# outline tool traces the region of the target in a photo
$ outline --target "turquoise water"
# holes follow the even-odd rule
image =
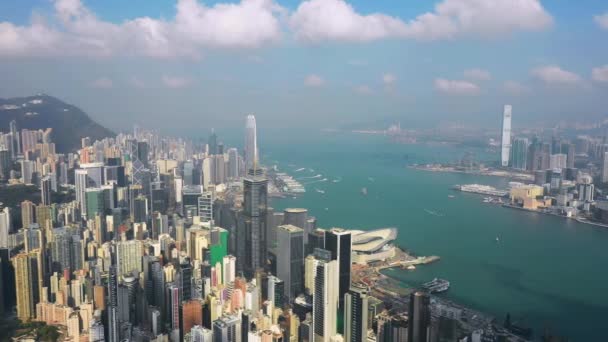
[[[418,284],[438,276],[450,280],[451,286],[445,297],[492,314],[502,322],[506,313],[534,328],[537,337],[546,328],[577,341],[608,341],[608,327],[603,323],[608,313],[608,247],[608,229],[594,227],[555,217],[519,211],[483,203],[481,196],[456,192],[449,188],[455,184],[480,183],[505,188],[507,180],[493,177],[428,172],[405,168],[407,164],[457,160],[466,151],[462,148],[391,144],[385,137],[347,134],[311,133],[286,138],[284,134],[265,136],[262,144],[265,163],[277,166],[298,178],[320,174],[324,177],[303,179],[308,192],[300,197],[275,200],[272,205],[277,209],[288,207],[305,207],[317,218],[319,227],[338,227],[367,229],[391,226],[399,228],[398,244],[418,255],[439,255],[442,259],[438,263],[417,268],[414,272],[392,270],[387,273],[409,284]],[[425,209],[443,213],[441,217],[428,214]],[[368,187],[368,196],[361,195],[361,187]],[[476,150],[481,159],[493,157]],[[328,178],[326,182],[310,183],[321,178]],[[325,190],[324,194],[316,192],[315,188]],[[293,172],[304,166],[306,171]],[[456,198],[447,198],[452,193]]]

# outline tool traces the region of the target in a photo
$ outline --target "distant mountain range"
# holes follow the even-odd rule
[[[72,151],[81,147],[81,138],[89,136],[92,141],[115,135],[112,131],[102,126],[93,120],[79,108],[64,102],[54,97],[42,94],[33,96],[4,99],[0,98],[0,131],[9,132],[9,124],[12,120],[16,120],[18,129],[41,129],[52,128],[52,140],[56,145],[57,151],[63,153]]]

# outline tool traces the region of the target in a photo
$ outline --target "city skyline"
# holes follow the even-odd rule
[[[406,125],[429,125],[438,121],[472,122],[489,126],[504,103],[512,103],[517,109],[522,122],[537,122],[550,118],[566,119],[570,117],[592,120],[602,117],[606,103],[608,52],[604,44],[593,44],[608,36],[605,23],[608,9],[601,1],[590,1],[573,9],[565,3],[530,0],[522,1],[503,16],[498,6],[508,6],[509,0],[495,3],[496,8],[482,6],[483,2],[458,0],[414,1],[405,6],[381,1],[372,4],[360,1],[346,2],[336,0],[293,2],[254,1],[230,2],[167,1],[152,5],[137,2],[124,5],[114,0],[101,3],[72,0],[45,1],[27,0],[14,7],[8,3],[0,4],[0,71],[8,81],[0,85],[0,97],[25,96],[41,92],[61,97],[83,108],[102,124],[114,129],[146,121],[149,127],[170,129],[172,133],[189,129],[188,121],[204,119],[212,127],[224,128],[238,123],[240,113],[255,112],[265,127],[286,127],[295,119],[304,127],[332,127],[344,124],[373,122],[387,118],[398,118]],[[243,16],[258,17],[261,23],[254,26],[246,20],[232,30],[221,33],[211,22],[229,26]],[[176,119],[168,124],[161,119],[169,113]],[[322,15],[326,10],[336,13],[331,19]],[[34,44],[44,34],[47,44]],[[125,39],[109,39],[117,34]]]

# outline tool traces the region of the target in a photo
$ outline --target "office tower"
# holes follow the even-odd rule
[[[191,333],[191,329],[195,326],[201,326],[203,319],[203,304],[198,300],[188,300],[183,303],[182,308],[182,330],[184,335]]]
[[[367,289],[353,285],[345,295],[345,312],[344,323],[345,321],[344,336],[346,342],[361,342],[367,340],[368,322],[368,296]]]
[[[227,175],[228,179],[233,180],[238,178],[239,176],[239,168],[240,170],[239,161],[238,150],[235,148],[230,148],[227,150],[228,158]]]
[[[80,207],[82,213],[86,213],[86,190],[88,186],[89,182],[88,181],[87,170],[83,169],[76,169],[74,174],[75,188],[75,200],[79,203]]]
[[[501,166],[505,167],[509,166],[509,160],[511,145],[511,125],[512,105],[505,105],[503,115],[502,133],[501,148]]]
[[[246,123],[245,142],[244,146],[245,168],[247,170],[252,169],[258,161],[257,135],[256,119],[254,115],[248,115],[247,118]]]
[[[17,156],[22,154],[21,144],[20,137],[18,130],[17,124],[15,120],[12,120],[9,124],[10,128],[10,132],[12,140],[12,149],[13,147],[12,154],[13,158],[16,158]]]
[[[143,246],[141,241],[137,240],[131,240],[127,241],[121,241],[116,243],[116,271],[119,278],[125,275],[130,274],[134,271],[141,272],[142,270],[141,260],[143,256]]]
[[[601,175],[601,182],[604,183],[608,183],[608,151],[604,152],[602,160]]]
[[[213,322],[213,342],[245,342],[241,340],[241,328],[240,319],[236,316],[225,316],[219,319],[218,319]]]
[[[35,210],[36,206],[31,201],[27,200],[26,200],[21,203],[21,207],[22,227],[24,228],[28,228],[31,224],[35,222]]]
[[[578,199],[583,202],[592,202],[594,199],[594,186],[592,182],[592,177],[589,175],[584,175],[580,177],[578,184]]]
[[[192,299],[192,267],[188,258],[183,258],[185,259],[181,260],[178,275],[178,283],[179,289],[181,296],[182,301],[187,301]]]
[[[119,342],[118,310],[118,278],[115,264],[115,257],[113,254],[111,257],[112,261],[112,265],[110,266],[108,284],[108,325],[109,323],[108,332],[108,341],[113,342]]]
[[[199,199],[203,194],[203,187],[199,185],[191,185],[189,186],[184,186],[182,190],[182,203],[184,216],[187,218],[191,218],[195,216],[199,216],[198,210],[199,206]]]
[[[301,208],[288,208],[284,210],[284,219],[283,224],[288,224],[293,225],[300,228],[304,230],[304,244],[306,245],[308,242],[308,236],[311,232],[311,227],[308,223],[308,210]]]
[[[21,171],[21,182],[24,184],[33,184],[35,180],[34,178],[35,166],[36,164],[32,161],[26,160],[22,160],[20,161]]]
[[[567,143],[562,145],[562,150],[567,156],[567,167],[570,168],[574,168],[575,164],[575,145],[571,143]]]
[[[166,213],[168,208],[168,194],[167,190],[164,185],[164,183],[159,181],[160,182],[155,182],[151,183],[151,211],[154,212]]]
[[[324,230],[320,228],[316,228],[309,234],[308,239],[308,243],[306,247],[306,254],[313,254],[315,249],[317,248],[321,249],[325,249],[325,230]]]
[[[212,132],[210,136],[209,137],[208,143],[209,155],[214,155],[218,154],[218,149],[217,136],[213,129],[212,128]]]
[[[550,155],[550,159],[549,166],[552,169],[565,169],[567,166],[567,155],[565,154],[557,153],[559,154],[554,154]]]
[[[103,215],[106,210],[103,190],[100,188],[87,188],[85,192],[85,202],[86,212],[83,216],[88,219],[92,219],[97,215]]]
[[[42,178],[41,183],[41,201],[42,205],[47,205],[47,206],[51,204],[51,178],[48,176],[46,176]]]
[[[512,168],[522,170],[527,170],[528,152],[528,147],[529,143],[527,138],[518,138],[513,139],[512,147],[511,152],[511,164]]]
[[[338,271],[338,261],[333,260],[331,261],[320,261],[317,267],[315,279],[315,292],[313,298],[313,322],[314,340],[317,342],[328,342],[332,336],[336,335],[337,329],[338,299],[339,292],[337,284],[339,280]]]
[[[211,158],[213,161],[212,165],[213,169],[212,173],[213,175],[213,184],[222,184],[226,182],[226,162],[223,154],[219,154],[217,155],[216,155]]]
[[[399,316],[383,317],[378,320],[378,325],[377,342],[392,342],[407,341],[408,331],[408,318],[400,315]]]
[[[28,253],[21,253],[15,256],[11,259],[15,272],[15,280],[17,311],[17,317],[23,321],[29,321],[35,318],[36,314],[35,308],[40,299],[40,289],[39,285],[41,280],[42,263],[41,256],[39,249]]]
[[[236,255],[240,265],[243,262],[243,270],[248,277],[252,276],[257,269],[265,267],[267,258],[267,243],[266,239],[267,229],[267,203],[268,181],[261,170],[257,169],[250,169],[248,175],[244,180],[244,189],[243,220],[244,230],[239,233],[236,238],[241,239],[241,243],[236,244],[244,248],[244,255],[240,253]],[[236,252],[242,252],[240,248]]]
[[[6,207],[0,211],[0,248],[8,248],[8,241],[9,235],[12,230],[12,226],[10,208]]]
[[[430,334],[429,330],[431,317],[430,308],[430,298],[428,294],[420,291],[416,291],[410,295],[409,311],[408,318],[408,342],[427,342]]]
[[[211,222],[213,219],[213,194],[211,191],[207,191],[202,193],[198,200],[198,215],[200,218],[201,222]]]
[[[0,294],[0,298],[2,298],[2,307],[0,307],[0,312],[7,312],[12,309],[15,304],[16,292],[15,286],[8,286],[8,284],[15,284],[15,270],[11,258],[11,249],[7,248],[0,248]]]
[[[223,258],[222,265],[223,284],[227,285],[235,281],[236,275],[235,270],[236,272],[236,259],[233,255],[228,255]]]
[[[148,202],[147,197],[143,195],[139,195],[134,199],[133,206],[133,210],[132,214],[133,222],[137,223],[142,222],[147,222],[148,212]]]
[[[288,224],[279,226],[277,230],[277,276],[281,279],[285,281],[285,294],[290,302],[303,291],[304,275],[304,232],[302,228]]]
[[[8,180],[10,178],[11,164],[11,158],[10,151],[9,151],[5,149],[0,149],[0,179],[4,180]]]
[[[333,228],[325,233],[325,249],[331,253],[331,260],[336,260],[338,264],[339,276],[339,307],[341,311],[343,309],[344,294],[351,288],[351,260],[352,240],[351,232],[338,228]]]
[[[285,296],[285,282],[279,278],[271,275],[272,276],[268,276],[267,283],[268,299],[272,302],[274,307],[283,308]]]

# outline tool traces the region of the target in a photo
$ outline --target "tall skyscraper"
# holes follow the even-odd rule
[[[8,239],[12,229],[12,225],[11,218],[10,209],[7,207],[0,211],[0,248],[8,248]]]
[[[277,258],[276,262],[277,266],[277,276],[281,279],[285,281],[285,295],[291,301],[303,291],[304,275],[304,230],[293,225],[283,225],[278,227],[277,232]]]
[[[209,155],[214,155],[218,154],[218,147],[217,136],[214,130],[212,128],[212,132],[210,136],[209,135],[208,147],[209,151]]]
[[[258,162],[257,132],[256,120],[254,115],[247,115],[246,126],[245,138],[244,151],[245,163],[246,171],[254,167],[254,164]]]
[[[608,151],[603,153],[602,164],[601,171],[602,169],[601,176],[601,182],[604,183],[608,183]]]
[[[511,145],[511,125],[512,105],[505,105],[504,107],[502,129],[501,152],[501,166],[505,167],[509,166],[509,161]]]
[[[338,263],[335,259],[331,261],[320,261],[317,266],[317,270],[315,278],[315,292],[313,298],[313,329],[315,342],[329,342],[331,337],[336,335],[337,329],[338,299],[338,287],[334,285],[338,282]]]
[[[34,203],[28,200],[26,200],[21,203],[21,207],[22,227],[24,228],[28,228],[31,224],[35,222],[35,209],[36,207]]]
[[[351,288],[351,266],[352,236],[350,231],[338,228],[333,228],[325,233],[325,249],[331,252],[331,260],[336,260],[338,263],[339,279],[339,306],[340,310],[343,310],[344,295]]]
[[[512,147],[511,152],[511,164],[512,168],[522,170],[527,170],[528,151],[528,147],[529,143],[527,138],[518,138],[513,139]]]
[[[81,213],[86,215],[86,190],[88,186],[88,178],[86,169],[76,169],[74,174],[75,188],[75,198],[76,202],[80,205]]]
[[[47,206],[51,204],[51,187],[52,185],[50,176],[46,175],[48,176],[43,177],[41,181],[41,204]]]
[[[15,280],[17,307],[17,317],[23,321],[28,321],[35,318],[36,314],[36,305],[40,299],[40,290],[39,286],[42,268],[42,262],[39,249],[28,253],[22,253],[15,256],[11,259],[15,270]]]
[[[10,178],[11,164],[11,158],[10,151],[6,149],[0,149],[0,179],[7,180]]]
[[[409,312],[408,338],[408,342],[427,342],[430,334],[429,330],[431,317],[430,310],[430,298],[428,294],[417,290],[410,295]]]
[[[368,298],[367,289],[353,285],[345,295],[345,315],[344,319],[345,325],[344,332],[345,342],[361,342],[367,340],[368,320]]]

